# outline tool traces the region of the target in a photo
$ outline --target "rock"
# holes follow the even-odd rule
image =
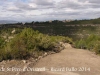
[[[39,59],[35,59],[36,63],[38,60]]]
[[[6,64],[6,61],[3,60],[2,63],[5,64]]]
[[[50,54],[55,54],[57,52],[50,52]]]
[[[13,32],[14,34],[16,30],[14,28],[11,33],[13,34]]]
[[[44,56],[39,56],[38,59],[39,60]]]
[[[22,61],[24,64],[28,62],[26,60],[22,60]]]
[[[46,51],[43,55],[43,57],[47,56],[48,55]]]

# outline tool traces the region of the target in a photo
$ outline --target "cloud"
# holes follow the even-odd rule
[[[65,8],[78,9],[84,9],[91,5],[88,1],[81,2],[78,0],[73,0],[75,1],[71,0],[63,0],[59,2],[58,5],[59,8]],[[59,5],[60,5],[60,6],[59,7]]]
[[[26,3],[25,3],[21,1],[18,2],[18,1],[15,3],[16,7],[17,7],[23,10],[35,10],[44,9],[53,8],[55,4],[54,3],[52,0],[30,0]]]
[[[95,3],[99,4],[100,2],[100,0],[87,0],[91,3]]]
[[[31,2],[36,3],[38,5],[45,6],[54,5],[54,4],[53,0],[31,0]]]
[[[16,7],[22,10],[35,10],[37,7],[37,5],[33,3],[34,4],[28,3],[20,2],[16,2],[15,5]]]
[[[58,19],[62,20],[67,19],[83,19],[100,17],[100,3],[99,5],[100,1],[98,0],[0,0],[0,12],[1,16],[0,19],[8,19],[23,20],[21,21],[26,20],[49,20]]]

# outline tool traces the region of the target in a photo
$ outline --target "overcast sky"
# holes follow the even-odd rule
[[[0,0],[0,20],[10,20],[25,21],[40,21],[53,20],[58,19],[56,20],[72,19],[85,19],[96,18],[100,17],[100,0]]]

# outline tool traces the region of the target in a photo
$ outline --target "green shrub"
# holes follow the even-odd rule
[[[86,46],[86,42],[82,39],[80,40],[75,42],[76,48],[78,48],[85,49],[87,45]]]
[[[94,34],[91,35],[85,39],[83,41],[82,39],[78,41],[75,42],[75,44],[76,48],[89,49],[87,50],[95,51],[96,54],[100,54],[100,37],[96,35],[92,35]]]
[[[0,48],[3,48],[6,42],[4,41],[6,40],[0,37]]]
[[[29,28],[25,28],[20,34],[16,35],[17,36],[13,39],[12,39],[10,43],[7,43],[11,45],[9,45],[10,47],[10,51],[12,60],[13,59],[22,59],[27,58],[31,56],[32,52],[34,52],[35,48],[36,45],[37,47],[37,42],[36,35],[40,34],[39,33],[34,31],[33,30]]]
[[[61,42],[73,44],[73,42],[71,38],[62,36],[51,36],[50,39],[51,37],[51,41],[59,42],[63,41]]]
[[[32,57],[36,57],[35,58],[39,56],[39,55],[43,55],[44,52],[54,51],[57,52],[61,51],[59,47],[62,46],[58,43],[62,41],[62,42],[73,43],[72,41],[73,40],[67,37],[57,36],[50,36],[37,32],[39,31],[34,31],[34,30],[30,28],[26,28],[21,31],[23,32],[21,32],[16,35],[15,36],[14,38],[10,40],[11,41],[7,43],[3,49],[1,54],[0,55],[0,60],[13,59],[26,59],[32,56]]]
[[[98,41],[95,45],[93,50],[94,50],[96,54],[100,54],[100,41]]]

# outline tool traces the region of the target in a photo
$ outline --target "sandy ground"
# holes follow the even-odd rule
[[[78,49],[72,48],[69,44],[65,44],[66,49],[65,49],[59,53],[54,54],[50,55],[47,56],[38,61],[34,66],[33,63],[27,66],[29,68],[41,68],[43,67],[47,70],[42,72],[39,71],[39,72],[32,71],[28,70],[30,71],[20,72],[2,72],[1,70],[0,75],[100,75],[100,56],[96,55],[94,55],[96,54],[87,50]],[[0,63],[0,65],[3,65],[7,67],[13,67],[11,66],[17,67],[18,67],[18,66],[22,68],[25,67],[26,64],[22,64],[24,63],[21,61],[16,61],[16,64],[15,61],[9,61],[11,62],[7,62],[4,64],[5,63]]]

